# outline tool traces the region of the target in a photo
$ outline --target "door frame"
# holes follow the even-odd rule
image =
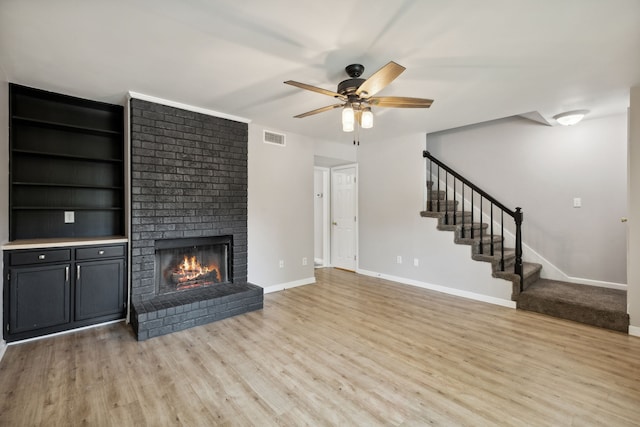
[[[358,193],[359,185],[359,171],[357,162],[333,167],[330,168],[330,200],[332,201],[334,197],[333,174],[334,170],[353,168],[355,169],[354,210],[356,219],[354,222],[354,252],[355,257],[354,264],[354,272],[359,271],[359,191]],[[329,243],[329,248],[331,248],[333,241],[333,227],[330,227],[329,236],[330,234]],[[330,209],[329,222],[333,222],[333,206],[331,202],[329,203]],[[329,265],[333,268],[333,255],[329,249],[330,258],[329,256]]]
[[[315,218],[315,205],[314,208],[314,228],[316,221],[321,221],[322,225],[322,264],[314,267],[318,268],[323,267],[327,267],[331,265],[330,250],[330,220],[330,201],[331,197],[330,188],[330,177],[331,171],[329,167],[314,166],[314,172],[318,171],[322,173],[322,187],[321,191],[322,197],[322,218]],[[318,193],[313,195],[315,198],[319,197]],[[317,260],[314,256],[314,266]]]

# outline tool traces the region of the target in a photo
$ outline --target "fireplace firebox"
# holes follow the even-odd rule
[[[232,255],[232,235],[211,237],[179,239],[164,239],[155,241],[155,255],[156,271],[155,278],[157,295],[161,295],[219,284],[231,283]]]

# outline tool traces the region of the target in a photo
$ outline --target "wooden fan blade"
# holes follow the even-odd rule
[[[346,101],[347,98],[343,95],[338,94],[340,93],[330,91],[325,89],[299,82],[288,80],[283,83],[290,85],[307,90],[319,93],[340,99]]]
[[[313,115],[334,109],[339,108],[344,106],[344,104],[337,104],[333,105],[327,106],[320,108],[304,113],[294,116],[294,118],[303,118],[308,116]]]
[[[366,101],[371,105],[379,107],[404,108],[429,108],[432,104],[434,100],[428,99],[417,98],[407,97],[402,97],[391,96],[387,97],[376,97],[370,98]]]
[[[391,61],[373,74],[356,90],[355,94],[363,98],[371,97],[388,85],[404,71],[406,68],[392,61]]]

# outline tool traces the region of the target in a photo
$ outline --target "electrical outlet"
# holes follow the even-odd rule
[[[302,260],[302,265],[304,266],[308,265],[308,259],[307,257],[303,257]]]
[[[284,268],[284,260],[280,260],[279,263],[279,268]]]
[[[414,266],[417,267],[419,266],[419,260],[418,258],[414,258],[413,263]]]
[[[74,211],[65,211],[64,214],[64,222],[67,223],[74,223],[75,221],[75,215]]]
[[[397,264],[402,264],[402,256],[398,255],[396,260]]]
[[[573,199],[573,207],[576,208],[580,208],[582,205],[581,198],[576,197],[576,198]]]

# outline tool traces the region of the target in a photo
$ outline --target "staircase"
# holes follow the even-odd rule
[[[453,232],[454,243],[471,246],[471,258],[476,261],[491,263],[493,277],[511,281],[512,285],[512,298],[518,308],[621,332],[627,333],[629,324],[625,291],[545,279],[540,278],[542,266],[536,263],[522,262],[522,275],[515,273],[518,249],[503,247],[505,232],[501,229],[492,232],[495,225],[477,221],[478,214],[472,215],[473,207],[469,211],[470,203],[462,197],[463,203],[455,199],[460,197],[456,190],[449,189],[449,175],[453,174],[453,189],[458,188],[460,181],[474,189],[502,208],[495,200],[471,184],[458,174],[426,152],[424,156],[429,158],[429,166],[428,175],[441,181],[440,169],[444,168],[445,172],[443,189],[434,188],[434,182],[427,181],[428,199],[426,210],[421,212],[422,217],[438,218],[438,230]],[[497,222],[493,218],[493,205],[490,223]],[[449,193],[453,193],[454,200],[450,200]],[[432,165],[436,162],[437,173]],[[472,189],[471,200],[475,199]],[[480,198],[480,211],[483,203]],[[516,237],[516,246],[520,242]]]

